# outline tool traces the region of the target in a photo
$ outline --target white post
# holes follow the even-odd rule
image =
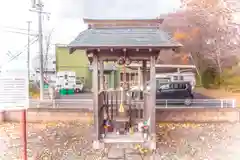
[[[236,102],[235,104],[236,100],[237,99],[233,99],[232,102],[232,108],[235,108]]]
[[[221,99],[221,108],[223,108],[223,99]]]

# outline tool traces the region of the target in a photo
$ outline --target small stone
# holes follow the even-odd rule
[[[112,147],[109,149],[108,158],[113,159],[117,159],[125,157],[124,156],[124,151],[125,150],[114,147]]]

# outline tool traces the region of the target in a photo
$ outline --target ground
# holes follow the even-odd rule
[[[238,149],[240,145],[240,124],[186,124],[172,124],[166,123],[157,125],[157,135],[158,139],[156,159],[169,160],[224,160],[229,159],[234,160],[238,160],[240,156]],[[97,151],[92,150],[91,142],[92,125],[81,124],[80,122],[63,123],[59,123],[43,124],[28,124],[28,148],[29,159],[34,159],[29,157],[36,157],[35,159],[52,160],[98,160],[102,159],[107,160],[114,148],[110,146],[109,151],[108,149],[109,154],[104,154],[103,150]],[[0,160],[16,160],[20,159],[20,124],[9,124],[1,124],[0,155]],[[140,154],[139,150],[127,149],[126,152],[126,160],[140,160],[145,158]],[[123,150],[118,149],[119,155]]]
[[[236,99],[237,106],[240,107],[240,93],[234,93],[225,91],[227,90],[221,89],[209,89],[201,88],[197,88],[196,87],[195,92],[208,97],[219,99],[225,99],[229,98],[230,99],[234,99],[232,98]]]

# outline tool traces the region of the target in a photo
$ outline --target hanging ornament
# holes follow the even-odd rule
[[[129,57],[126,57],[125,59],[125,63],[126,65],[130,65],[131,63],[131,61]]]
[[[119,65],[123,65],[125,62],[125,58],[124,57],[120,57],[117,62]]]

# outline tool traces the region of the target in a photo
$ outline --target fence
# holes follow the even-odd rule
[[[164,109],[162,108],[168,109],[172,109],[183,108],[187,109],[188,108],[236,108],[236,100],[234,99],[195,99],[191,100],[191,105],[184,105],[184,100],[182,99],[163,99],[161,100],[156,100],[156,109]],[[32,99],[31,101],[30,99],[30,108],[77,108],[88,109],[92,110],[93,104],[93,103],[92,99],[65,99],[47,100],[39,101],[41,100],[36,100]],[[132,100],[132,102],[130,103],[137,104],[143,104],[143,100]],[[118,104],[120,104],[120,100],[119,99]],[[109,102],[110,104],[110,99]]]

